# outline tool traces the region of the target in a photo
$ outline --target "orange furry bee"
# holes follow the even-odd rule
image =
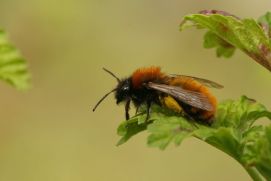
[[[118,86],[104,96],[96,105],[93,110],[94,112],[99,104],[111,93],[115,92],[116,104],[123,102],[125,103],[125,112],[126,120],[129,120],[129,115],[130,103],[132,102],[137,110],[141,105],[146,104],[147,108],[147,121],[149,118],[151,105],[156,104],[170,109],[201,123],[212,124],[215,111],[216,111],[217,102],[215,97],[210,92],[207,87],[219,88],[223,88],[223,86],[212,81],[200,78],[190,76],[173,74],[168,75],[162,72],[159,67],[151,66],[153,67],[142,68],[138,69],[129,77],[121,80],[107,69],[103,68],[106,72],[112,75],[118,82]]]

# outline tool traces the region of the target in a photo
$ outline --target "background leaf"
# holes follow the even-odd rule
[[[27,67],[25,59],[24,59],[16,48],[8,41],[6,33],[2,30],[0,30],[0,79],[20,90],[24,90],[28,88],[29,88],[29,82],[30,76],[27,70]]]
[[[201,14],[194,14],[185,16],[183,21],[180,26],[181,31],[182,30],[188,27],[194,26],[207,29],[212,33],[207,33],[205,36],[204,44],[208,49],[212,44],[212,47],[216,47],[218,56],[228,57],[232,56],[234,51],[234,47],[238,48],[259,63],[270,71],[271,71],[271,46],[269,38],[263,28],[253,19],[240,19],[228,13],[221,11],[202,11]]]

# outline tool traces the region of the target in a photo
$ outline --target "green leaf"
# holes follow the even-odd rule
[[[142,123],[144,124],[139,124],[138,121],[139,117],[135,117],[127,121],[124,121],[118,128],[117,132],[119,136],[122,136],[122,138],[118,141],[117,146],[121,145],[126,142],[133,136],[142,131],[146,130],[147,126],[150,122]]]
[[[194,121],[189,120],[167,109],[161,107],[153,104],[150,119],[146,122],[145,106],[140,110],[140,114],[121,124],[118,129],[118,134],[122,137],[118,144],[119,145],[124,143],[130,139],[134,135],[147,129],[150,134],[148,141],[148,145],[164,149],[172,141],[178,144],[181,143],[182,139],[192,135],[205,141],[215,142],[214,137],[219,137],[226,134],[233,140],[238,140],[241,135],[250,128],[257,119],[264,117],[271,119],[271,112],[267,111],[265,107],[262,104],[258,103],[254,100],[250,99],[243,95],[240,99],[235,101],[231,100],[225,101],[219,104],[218,107],[214,123],[211,127],[199,124]]]
[[[245,131],[246,130],[258,119],[264,117],[271,119],[271,112],[267,111],[267,110],[262,104],[258,103],[254,100],[250,99],[245,96],[243,96],[238,100],[237,101],[229,100],[225,101],[219,104],[216,115],[216,120],[214,124],[213,123],[213,127],[229,127],[236,128],[241,131]]]
[[[160,119],[164,117],[175,115],[177,114],[172,111],[167,109],[164,109],[157,105],[153,105],[151,109],[152,109],[149,120],[147,122],[146,119],[146,106],[143,106],[139,108],[139,111],[138,115],[135,116],[130,119],[130,120],[122,122],[119,126],[117,131],[118,135],[122,137],[118,142],[117,145],[120,145],[128,141],[130,138],[138,133],[143,131],[146,130],[148,125],[153,123],[154,120],[156,120]]]
[[[259,23],[266,24],[269,26],[271,25],[271,12],[267,12],[265,15],[261,16],[258,20]]]
[[[207,127],[201,127],[193,132],[193,136],[194,136],[204,141],[217,148],[233,157],[233,158],[238,159],[240,156],[240,149],[239,151],[241,137],[242,137],[240,133],[237,129],[226,127],[213,128]]]
[[[152,147],[157,147],[163,150],[171,143],[179,146],[185,138],[194,137],[199,139],[209,144],[226,153],[239,162],[247,170],[251,177],[256,180],[260,180],[259,172],[268,180],[271,180],[271,126],[266,128],[263,126],[253,126],[253,123],[260,118],[265,117],[271,120],[271,112],[269,111],[261,104],[252,99],[243,96],[238,100],[228,100],[219,104],[214,123],[211,127],[185,118],[178,114],[157,105],[153,105],[150,117],[150,120],[146,121],[145,107],[141,107],[140,114],[121,124],[118,129],[118,134],[122,137],[117,145],[123,144],[133,136],[147,129],[149,135],[147,141],[148,145]]]
[[[251,129],[247,131],[246,135],[244,135],[243,144],[243,153],[242,162],[245,163],[246,167],[250,167],[252,166],[256,168],[267,180],[271,180],[271,126],[269,126],[265,128],[262,126],[256,126]]]
[[[258,22],[262,27],[266,34],[270,39],[271,35],[271,28],[270,30],[271,24],[271,12],[267,12],[265,15],[261,16],[258,20]]]
[[[257,159],[256,160],[256,156],[258,153],[258,149],[256,145],[256,144],[259,139],[264,133],[264,127],[261,125],[257,125],[259,126],[254,126],[250,128],[250,129],[243,133],[243,138],[241,143],[242,145],[242,160],[240,160],[248,166],[253,164]]]
[[[257,147],[259,152],[256,163],[256,167],[259,171],[267,180],[271,180],[271,126],[267,126],[265,130],[265,134],[259,140],[257,145],[255,146]]]
[[[209,33],[205,37],[204,45],[208,47],[212,46],[217,48],[217,56],[229,57],[234,53],[234,47],[238,48],[259,63],[266,68],[271,71],[271,45],[269,39],[264,30],[254,19],[240,19],[228,13],[224,13],[214,14],[206,12],[202,14],[194,14],[185,16],[183,21],[180,26],[180,30],[189,27],[194,26],[208,29],[212,33],[216,35],[217,37]]]
[[[21,56],[20,52],[10,43],[5,32],[2,30],[0,30],[0,79],[20,90],[24,90],[28,88],[29,88],[29,82],[30,76],[27,70],[27,67],[25,59]]]
[[[209,31],[205,34],[204,39],[204,48],[216,48],[216,53],[217,57],[223,57],[227,58],[231,57],[234,53],[236,48],[227,42],[222,39],[214,33],[210,31]]]
[[[213,132],[213,134],[206,138],[205,141],[233,157],[233,158],[238,159],[240,156],[240,150],[238,149],[240,146],[240,142],[241,136],[237,129],[229,128],[222,127],[217,129]]]
[[[181,117],[172,116],[166,117],[167,116],[163,116],[158,119],[148,126],[148,130],[150,134],[148,138],[148,145],[152,147],[158,147],[163,150],[164,149],[168,146],[170,142],[174,142],[176,145],[180,145],[180,144],[184,138],[185,138],[191,134],[195,128],[195,126],[194,126],[185,119]]]

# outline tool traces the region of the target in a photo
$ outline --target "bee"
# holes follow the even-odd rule
[[[129,113],[131,102],[135,107],[137,111],[141,105],[146,105],[146,120],[149,119],[152,104],[156,104],[174,111],[190,118],[198,122],[210,125],[212,124],[217,105],[217,99],[210,92],[207,87],[218,88],[218,89],[223,88],[223,86],[210,80],[185,75],[171,74],[166,74],[161,71],[160,67],[152,66],[150,67],[140,68],[134,71],[132,75],[128,78],[120,79],[110,71],[104,68],[103,69],[117,80],[118,84],[115,88],[103,96],[94,107],[93,112],[94,112],[101,102],[109,95],[114,92],[115,94],[116,104],[125,103],[125,116],[127,121],[130,118]]]

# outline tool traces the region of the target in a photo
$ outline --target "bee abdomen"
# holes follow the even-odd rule
[[[180,104],[183,108],[185,112],[190,115],[196,120],[198,120],[206,122],[209,124],[211,124],[213,120],[214,115],[216,110],[217,104],[216,98],[211,94],[207,87],[206,87],[199,82],[193,79],[194,78],[184,77],[173,77],[169,83],[169,84],[175,86],[179,86],[183,88],[184,89],[201,93],[206,96],[209,101],[209,103],[213,106],[213,110],[211,111],[202,110],[198,108],[180,102]]]

